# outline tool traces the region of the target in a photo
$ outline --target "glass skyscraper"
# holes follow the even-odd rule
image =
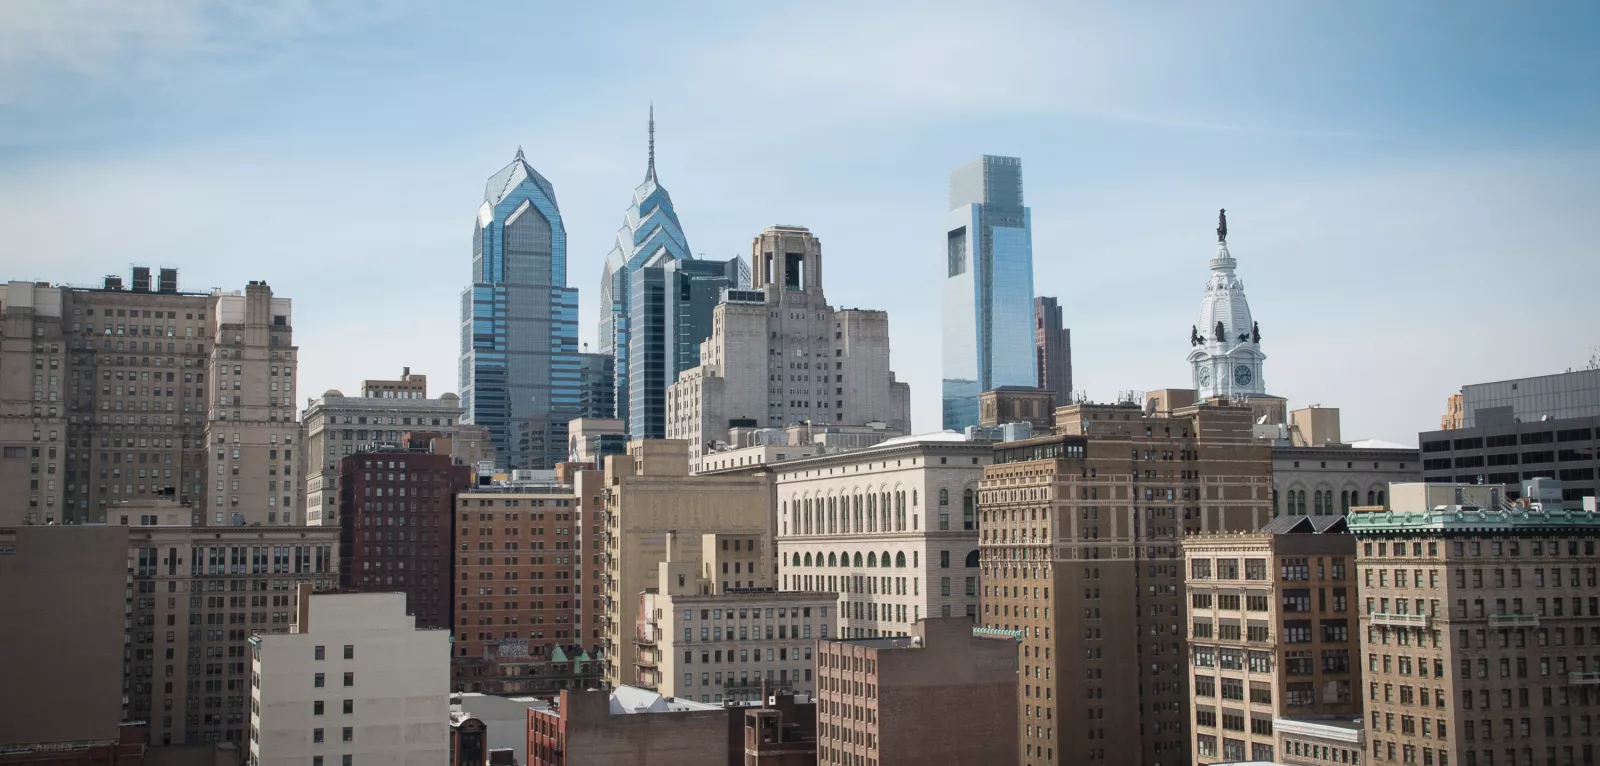
[[[944,218],[947,235],[947,275],[943,297],[943,427],[958,430],[979,423],[979,393],[1002,386],[1036,386],[1030,211],[1024,205],[1020,158],[986,156],[953,170],[950,181],[950,210]]]
[[[503,468],[549,469],[566,457],[566,421],[583,414],[583,360],[577,350],[578,291],[566,285],[566,244],[564,228],[552,185],[528,164],[520,147],[513,161],[489,179],[474,223],[472,285],[462,293],[460,383],[464,422],[486,426],[496,451],[496,463]]]
[[[649,158],[645,180],[636,188],[615,245],[606,258],[602,282],[599,352],[615,356],[615,416],[626,421],[629,439],[665,438],[666,388],[676,381],[679,372],[699,365],[699,344],[710,336],[712,312],[724,289],[748,287],[749,269],[739,257],[724,261],[698,260],[692,256],[668,192],[657,181],[654,159],[654,125],[652,108],[649,131]]]

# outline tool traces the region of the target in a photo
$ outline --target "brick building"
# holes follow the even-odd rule
[[[1359,599],[1354,569],[1355,543],[1342,516],[1279,517],[1257,533],[1226,533],[1189,536],[1183,543],[1190,622],[1189,649],[1193,674],[1190,689],[1190,725],[1194,740],[1195,763],[1271,761],[1281,754],[1273,723],[1279,717],[1338,716],[1346,722],[1361,715],[1361,674],[1354,620]]]
[[[455,587],[452,579],[454,495],[472,486],[471,468],[455,463],[448,451],[438,455],[424,448],[383,448],[347,456],[339,461],[341,587],[366,591],[401,591],[407,595],[407,612],[415,616],[419,629],[451,628]]]
[[[564,688],[585,688],[600,670],[598,647],[585,648],[577,621],[579,592],[578,576],[583,556],[577,545],[579,520],[577,498],[571,485],[523,482],[477,487],[456,496],[455,563],[454,685],[459,690],[490,691],[495,683],[508,692],[554,692]],[[553,688],[534,688],[537,684],[503,683],[492,679],[510,679],[536,670],[547,677],[570,680]]]
[[[547,708],[530,708],[527,712],[528,766],[616,766],[620,764],[648,763],[652,766],[705,766],[726,763],[736,752],[743,763],[742,710],[669,697],[628,685],[610,691],[586,690],[563,690],[557,703]],[[729,726],[731,713],[741,713],[738,727]]]
[[[826,766],[907,766],[936,763],[967,764],[1014,764],[1018,762],[1018,633],[976,628],[964,617],[922,619],[913,625],[909,637],[818,640],[818,721],[817,762]]]

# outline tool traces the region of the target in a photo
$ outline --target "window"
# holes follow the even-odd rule
[[[314,660],[319,661],[323,661],[325,658],[325,646],[314,646]]]
[[[342,727],[342,742],[353,742],[353,727],[347,727]]]
[[[313,743],[319,743],[324,742],[324,729],[320,728],[315,728],[313,731]]]
[[[343,659],[350,660],[354,658],[354,645],[345,645],[343,649]]]
[[[324,701],[313,701],[313,715],[320,716],[324,714]]]
[[[325,678],[323,673],[316,673],[314,676],[314,688],[321,688],[325,686]]]
[[[354,672],[345,672],[343,675],[343,687],[353,687],[354,683]]]
[[[343,706],[342,713],[346,715],[353,714],[353,700],[349,699],[345,699],[343,702]]]

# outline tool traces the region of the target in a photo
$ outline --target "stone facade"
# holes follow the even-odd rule
[[[965,617],[975,622],[978,613],[977,490],[994,447],[946,433],[895,439],[867,449],[788,461],[770,466],[777,487],[777,530],[779,586],[786,590],[827,591],[838,594],[837,636],[849,638],[905,635],[923,617]]]
[[[1543,487],[1523,487],[1524,501],[1506,503],[1506,488],[1498,485],[1429,484],[1393,485],[1390,508],[1360,508],[1350,514],[1349,525],[1357,541],[1357,567],[1361,585],[1360,630],[1366,673],[1366,764],[1435,763],[1441,766],[1485,766],[1496,763],[1580,763],[1594,758],[1596,718],[1600,718],[1600,662],[1592,654],[1600,642],[1600,610],[1597,606],[1596,546],[1600,541],[1600,519],[1592,512],[1562,510],[1560,485],[1552,481]]]
[[[1423,473],[1419,451],[1412,449],[1356,448],[1346,446],[1304,447],[1279,446],[1272,449],[1273,473],[1273,516],[1330,516],[1346,514],[1352,507],[1386,504],[1389,483],[1418,481]]]
[[[321,589],[335,588],[338,581],[338,529],[263,525],[219,528],[191,525],[192,509],[169,501],[148,501],[109,508],[110,523],[130,526],[127,568],[132,574],[132,607],[125,640],[128,651],[124,668],[125,720],[148,720],[152,745],[230,742],[244,747],[248,740],[250,685],[249,639],[255,634],[288,632],[295,613],[295,588],[302,583]]]
[[[752,244],[753,290],[730,291],[715,309],[710,337],[702,344],[698,366],[683,371],[667,391],[667,437],[688,441],[691,459],[697,458],[717,442],[728,442],[728,429],[740,427],[783,427],[807,421],[819,425],[861,425],[881,421],[900,434],[909,432],[909,385],[896,381],[890,366],[888,315],[882,311],[835,309],[827,304],[822,287],[821,242],[803,227],[776,226],[767,228]]]
[[[0,484],[10,496],[25,498],[0,515],[0,523],[105,522],[107,505],[146,498],[170,497],[192,504],[196,524],[304,524],[297,486],[304,460],[293,404],[297,352],[292,339],[290,300],[274,296],[267,284],[253,281],[242,292],[178,293],[175,270],[165,270],[153,290],[147,269],[136,269],[133,289],[123,289],[120,278],[108,277],[103,289],[52,286],[46,283],[10,282],[0,299],[5,325],[0,356]]]
[[[986,468],[979,496],[982,622],[986,627],[1022,631],[1023,680],[1018,691],[1022,715],[1017,731],[1022,764],[1190,764],[1186,683],[1189,669],[1181,539],[1199,532],[1256,530],[1270,520],[1270,448],[1253,439],[1253,410],[1214,401],[1148,416],[1140,405],[1072,405],[1056,410],[1057,434],[995,445],[994,463]]]
[[[1341,517],[1279,519],[1258,533],[1195,535],[1184,540],[1187,597],[1189,602],[1190,720],[1196,764],[1275,760],[1279,752],[1273,722],[1280,716],[1337,715],[1350,719],[1361,716],[1361,676],[1353,618],[1359,601],[1354,573],[1355,543]]]
[[[754,543],[756,549],[749,560],[772,561],[771,480],[766,476],[692,476],[688,474],[688,444],[678,440],[644,440],[629,443],[629,455],[607,457],[602,498],[604,510],[600,539],[604,540],[602,587],[604,595],[601,649],[608,663],[606,681],[613,687],[635,683],[636,664],[634,636],[639,620],[640,594],[658,585],[659,564],[667,560],[669,548],[673,559],[700,565],[706,561],[702,534],[711,533]],[[738,579],[752,587],[771,587],[772,572],[758,570]]]

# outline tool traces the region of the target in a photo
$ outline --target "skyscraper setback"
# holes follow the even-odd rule
[[[1030,211],[1023,203],[1021,159],[986,155],[951,172],[950,209],[945,218],[947,245],[947,275],[943,295],[943,426],[956,431],[979,423],[978,397],[981,392],[1002,386],[1038,386],[1033,342],[1033,288]]]
[[[607,256],[602,279],[599,352],[615,356],[615,417],[626,421],[629,438],[663,438],[666,427],[666,388],[676,381],[679,372],[699,365],[699,346],[711,333],[712,312],[726,289],[745,289],[750,281],[749,269],[738,256],[726,261],[696,260],[690,251],[668,191],[658,183],[655,166],[653,107],[649,130],[649,159],[645,179],[635,190],[613,249]]]
[[[464,421],[488,428],[501,467],[549,469],[564,458],[566,445],[565,422],[583,413],[583,360],[577,349],[578,291],[566,285],[566,236],[552,184],[529,165],[520,147],[511,163],[489,178],[476,218],[473,235],[472,285],[462,294],[460,384]]]

